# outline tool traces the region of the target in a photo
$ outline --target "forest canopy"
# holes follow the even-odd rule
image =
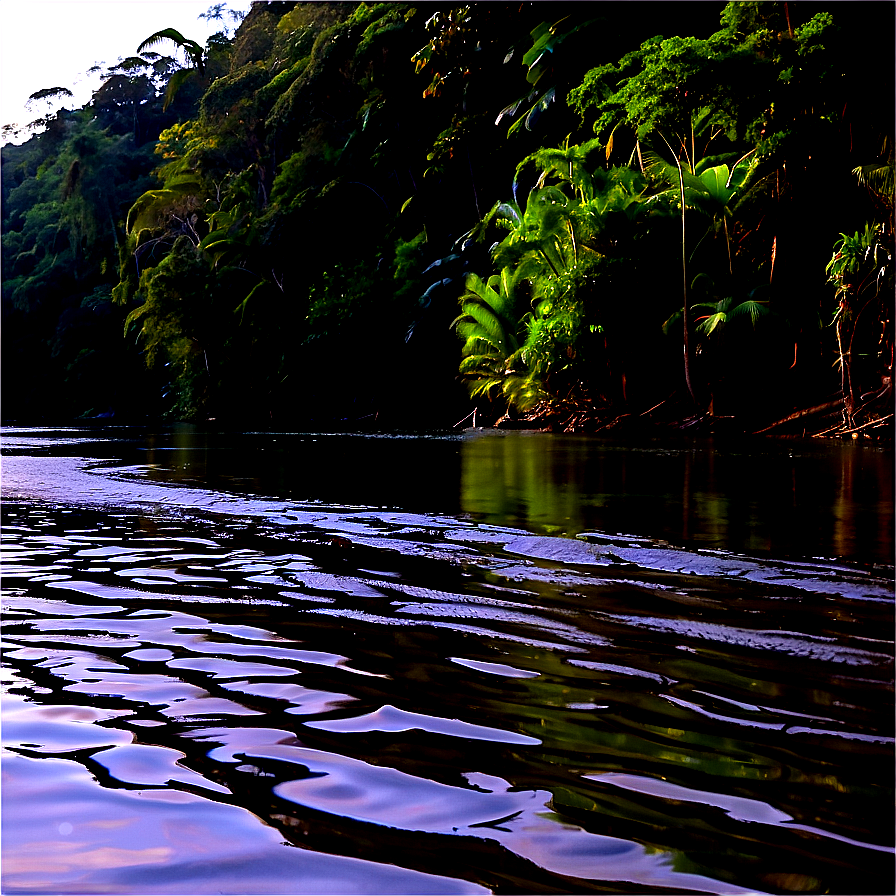
[[[893,3],[476,3],[466,4],[257,2],[231,35],[224,30],[202,46],[164,24],[110,68],[87,106],[44,116],[27,143],[2,147],[3,420],[185,420],[295,427],[450,427],[476,413],[476,423],[591,431],[662,425],[713,431],[822,432],[881,437],[891,432],[893,360]],[[35,90],[35,103],[66,97],[65,85]]]

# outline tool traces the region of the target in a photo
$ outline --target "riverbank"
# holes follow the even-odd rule
[[[889,383],[858,405],[850,422],[841,395],[825,396],[813,405],[786,411],[777,416],[754,413],[727,415],[694,411],[693,405],[675,394],[651,407],[620,412],[596,404],[563,402],[525,414],[503,414],[487,407],[468,412],[452,425],[449,421],[459,413],[454,409],[441,415],[431,412],[420,418],[411,410],[367,413],[359,416],[301,418],[291,417],[240,419],[221,417],[180,420],[109,411],[95,416],[47,420],[39,416],[5,420],[0,425],[7,427],[62,425],[89,427],[118,426],[161,427],[187,425],[244,431],[250,429],[271,431],[361,433],[447,431],[459,432],[469,428],[508,430],[531,430],[554,433],[604,435],[615,437],[653,439],[680,435],[736,437],[820,438],[837,441],[868,441],[885,445],[894,445],[893,393]]]
[[[549,432],[600,434],[655,437],[664,434],[686,433],[690,435],[762,436],[867,440],[888,444],[894,443],[893,391],[888,382],[883,388],[869,396],[849,415],[841,396],[830,396],[813,405],[794,409],[776,418],[757,414],[725,415],[715,414],[710,410],[695,413],[692,405],[674,396],[643,411],[634,410],[618,414],[591,406],[570,404],[546,411],[539,411],[514,418],[505,415],[493,424],[499,429],[531,428]]]

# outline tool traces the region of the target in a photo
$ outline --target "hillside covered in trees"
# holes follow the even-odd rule
[[[664,426],[706,431],[855,434],[890,438],[893,401],[894,4],[890,3],[477,3],[467,4],[257,2],[230,38],[223,32],[201,47],[164,24],[139,47],[125,47],[87,107],[48,114],[40,134],[2,149],[3,421],[60,423],[104,415],[120,422],[190,420],[297,428],[450,428],[477,408],[476,422],[598,432]],[[57,87],[35,95],[52,101]]]

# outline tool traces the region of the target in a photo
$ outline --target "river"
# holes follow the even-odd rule
[[[617,442],[582,436],[472,431],[456,434],[225,433],[180,426],[151,433],[130,427],[2,430],[3,518],[2,893],[341,894],[466,893],[894,893],[893,452],[875,445],[794,440]]]

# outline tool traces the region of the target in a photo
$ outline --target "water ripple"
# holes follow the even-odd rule
[[[45,482],[45,504],[4,502],[4,822],[4,891],[352,893],[843,891],[859,872],[876,885],[893,877],[885,814],[891,806],[892,713],[891,588],[883,579],[824,562],[800,564],[680,549],[646,538],[590,532],[585,538],[557,538],[445,515],[267,499],[146,481],[146,465],[119,465],[111,472],[78,459],[5,458]]]

